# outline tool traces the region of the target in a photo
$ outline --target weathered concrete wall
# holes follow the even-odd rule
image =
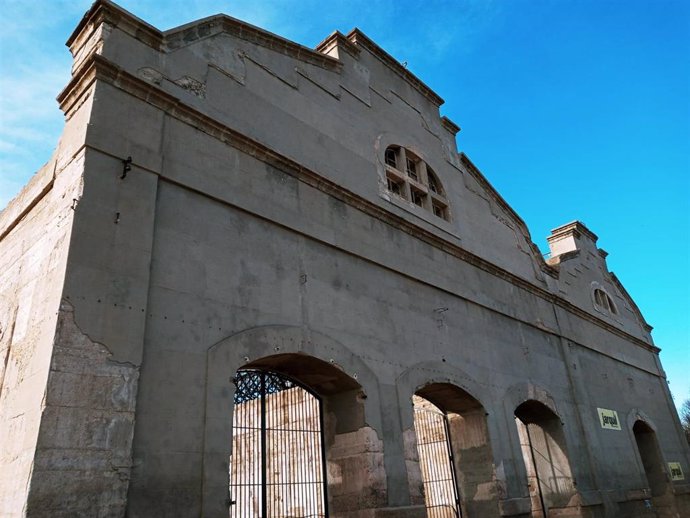
[[[4,516],[23,516],[26,511],[27,497],[33,486],[32,475],[37,469],[35,455],[40,428],[43,424],[47,382],[56,335],[56,326],[68,257],[74,214],[82,195],[82,175],[84,166],[83,141],[91,103],[87,98],[67,122],[60,141],[52,158],[31,180],[18,196],[0,214],[0,513]]]
[[[55,343],[46,393],[32,476],[33,481],[26,512],[30,516],[91,516],[96,512],[102,515],[120,515],[125,505],[131,458],[131,442],[134,417],[134,400],[138,371],[130,364],[111,361],[112,353],[103,345],[92,341],[76,324],[72,305],[66,299],[60,307]]]
[[[531,399],[545,405],[560,422],[576,492],[560,512],[569,516],[643,516],[646,481],[631,426],[639,419],[653,425],[664,462],[679,462],[688,474],[690,462],[646,323],[607,269],[594,243],[547,266],[533,247],[525,226],[465,156],[457,155],[452,124],[439,118],[437,97],[362,35],[338,36],[320,48],[333,59],[221,16],[163,34],[108,3],[98,3],[69,43],[75,56],[75,76],[60,100],[70,122],[88,112],[88,131],[80,137],[83,150],[59,156],[76,156],[73,178],[81,196],[73,214],[68,258],[60,254],[62,273],[46,280],[54,305],[42,341],[40,391],[31,389],[36,457],[27,509],[30,515],[227,516],[228,460],[232,454],[232,375],[247,364],[284,369],[323,395],[333,515],[363,518],[383,514],[414,518],[425,515],[413,454],[412,395],[431,383],[454,385],[477,405],[449,411],[480,419],[471,426],[481,437],[456,435],[457,456],[485,462],[480,481],[475,470],[460,481],[474,490],[475,513],[508,516],[530,515],[528,477],[514,420],[516,407]],[[445,221],[386,193],[383,153],[392,143],[410,148],[435,170],[448,194],[451,218]],[[607,287],[622,309],[615,319],[593,310],[592,281]],[[596,408],[617,410],[622,430],[602,429]],[[690,486],[677,481],[670,485],[679,503]],[[18,274],[2,277],[13,292],[21,288]],[[18,459],[28,481],[31,459]],[[70,204],[70,194],[58,204],[64,212]],[[29,214],[42,215],[40,203]],[[131,171],[122,161],[132,156]]]
[[[191,489],[183,482],[200,468],[184,461],[188,474],[177,482],[170,481],[162,444],[184,444],[203,434],[203,414],[194,417],[175,403],[184,397],[186,408],[198,408],[204,396],[204,347],[249,327],[271,324],[287,324],[312,329],[332,337],[365,358],[382,386],[392,384],[402,371],[420,360],[418,350],[454,372],[457,364],[476,385],[471,392],[486,405],[493,434],[494,460],[506,485],[506,497],[525,496],[519,486],[522,468],[517,444],[510,445],[510,437],[518,433],[503,424],[522,400],[537,397],[526,392],[514,400],[505,396],[527,376],[558,401],[571,453],[582,492],[596,490],[589,462],[608,457],[608,444],[590,448],[582,436],[597,433],[596,406],[609,404],[624,413],[626,406],[605,401],[595,394],[582,417],[574,401],[558,339],[541,330],[521,324],[429,286],[338,251],[215,202],[210,205],[201,196],[163,182],[159,191],[155,249],[158,257],[174,258],[182,250],[190,251],[185,260],[156,261],[152,273],[150,337],[146,349],[152,360],[144,363],[143,377],[152,381],[142,385],[139,403],[145,410],[138,422],[135,447],[142,459],[158,456],[156,463],[143,462],[134,480],[147,492],[151,489],[147,484],[170,488],[156,502],[169,501],[171,510],[182,504],[177,495]],[[393,422],[390,430],[378,429],[386,452],[400,448],[401,437]],[[172,414],[184,413],[178,418],[156,417],[161,401],[170,401]],[[618,371],[617,363],[589,350],[603,367]],[[603,475],[600,483],[609,484],[629,477],[619,472],[616,476]],[[265,185],[272,185],[259,168],[250,176]],[[173,396],[170,387],[182,375],[187,380]],[[448,307],[440,327],[435,308]],[[620,455],[634,459],[633,443]],[[235,351],[237,365],[241,365],[246,350]],[[463,387],[466,377],[457,374],[451,380]],[[437,366],[425,369],[430,382],[436,374]],[[316,356],[327,360],[330,354],[326,349]],[[397,293],[390,299],[382,299],[380,293]],[[403,492],[398,505],[409,502]],[[321,212],[321,217],[327,220],[335,215]],[[188,455],[201,459],[193,447]],[[673,423],[666,418],[673,439]],[[580,454],[589,449],[593,458]],[[345,221],[352,221],[337,207]],[[184,373],[174,366],[184,364]],[[407,387],[408,399],[414,388]]]
[[[83,194],[75,213],[68,268],[64,274],[63,304],[60,309],[50,372],[43,402],[45,408],[38,440],[32,487],[27,509],[31,516],[90,516],[96,511],[108,515],[118,515],[124,512],[129,479],[137,386],[142,353],[145,313],[147,305],[152,220],[157,181],[155,177],[136,168],[123,180],[123,162],[87,150],[84,157]]]

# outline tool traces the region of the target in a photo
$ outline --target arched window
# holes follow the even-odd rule
[[[616,306],[612,299],[609,295],[603,288],[599,287],[594,287],[593,292],[593,296],[595,308],[601,312],[615,315],[619,314]]]
[[[384,158],[386,174],[387,188],[390,193],[430,212],[441,219],[449,220],[448,203],[445,192],[436,174],[420,157],[410,150],[400,146],[389,146],[385,151]]]

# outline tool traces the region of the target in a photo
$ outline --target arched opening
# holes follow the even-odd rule
[[[413,395],[414,422],[419,462],[422,477],[423,489],[427,514],[431,518],[453,518],[462,515],[453,460],[452,447],[450,441],[448,415],[429,401],[418,395]]]
[[[599,310],[605,313],[610,313],[614,315],[618,314],[617,308],[613,300],[606,291],[601,288],[594,288],[594,297],[595,307]]]
[[[648,424],[641,420],[637,420],[633,426],[633,432],[638,450],[642,461],[645,477],[652,496],[652,504],[657,510],[661,510],[672,505],[664,497],[669,489],[667,477],[655,432]]]
[[[358,505],[385,486],[385,473],[368,473],[368,478],[362,476],[362,466],[381,463],[383,447],[372,447],[372,431],[364,426],[364,393],[358,383],[332,364],[301,354],[280,354],[254,361],[239,369],[232,381],[236,384],[233,412],[232,454],[230,460],[230,517],[235,518],[262,518],[305,517],[324,518],[335,513],[359,509]]]
[[[233,454],[230,464],[231,514],[232,518],[259,516],[305,516],[326,517],[327,511],[325,465],[323,451],[323,433],[321,399],[307,388],[288,377],[271,371],[252,369],[239,370],[233,380],[235,385],[233,424]]]
[[[432,213],[441,219],[449,220],[449,206],[445,191],[437,175],[423,159],[411,150],[397,145],[391,145],[384,151],[384,158],[387,188],[388,192]]]
[[[551,515],[551,511],[566,507],[575,492],[565,441],[565,437],[560,419],[557,415],[542,403],[531,400],[520,404],[515,411],[515,419],[518,430],[523,458],[527,473],[533,518],[545,518]]]
[[[478,517],[496,514],[498,505],[494,479],[493,460],[484,408],[477,400],[460,388],[448,383],[432,383],[417,391],[413,397],[415,434],[423,495],[428,516],[433,518]]]

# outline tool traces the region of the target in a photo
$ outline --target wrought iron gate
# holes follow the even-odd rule
[[[531,460],[534,473],[534,479],[536,483],[536,488],[534,488],[538,496],[538,500],[533,498],[532,499],[532,516],[539,515],[545,518],[547,518],[547,509],[544,500],[543,487],[543,481],[538,468],[539,464],[537,457],[538,454],[545,459],[548,458],[535,449],[532,438],[533,430],[538,429],[538,425],[527,423],[521,421],[524,426],[524,430],[527,438],[529,450],[531,456]],[[531,478],[528,473],[528,480]]]
[[[449,433],[447,415],[437,407],[425,399],[415,395],[413,399],[414,405],[414,421],[418,452],[428,518],[458,518],[462,516],[459,495],[457,487],[453,457],[449,439]]]
[[[272,372],[256,370],[241,370],[233,380],[237,388],[234,396],[233,443],[230,471],[231,518],[325,518],[327,514],[326,485],[326,469],[324,460],[322,411],[320,398],[290,378]]]

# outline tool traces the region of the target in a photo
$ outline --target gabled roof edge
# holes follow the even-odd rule
[[[614,285],[627,299],[630,304],[633,311],[636,316],[639,320],[645,330],[649,333],[654,329],[650,324],[648,324],[634,300],[627,291],[622,284],[618,278],[615,273],[608,271],[609,274]]]
[[[338,59],[295,42],[266,30],[225,14],[218,14],[204,18],[164,31],[163,36],[166,43],[184,34],[187,41],[187,35],[192,35],[196,32],[197,36],[194,40],[204,36],[201,29],[215,23],[219,23],[221,27],[221,32],[233,35],[238,38],[285,54],[289,56],[307,63],[332,70],[339,70],[343,65]],[[175,47],[180,49],[182,45]]]
[[[356,45],[360,45],[371,53],[392,70],[408,82],[412,86],[437,107],[439,107],[444,104],[444,100],[415,75],[408,70],[397,60],[388,53],[360,30],[354,27],[346,36],[347,39]]]
[[[106,21],[123,29],[122,25],[129,26],[125,31],[157,50],[163,50],[163,45],[181,33],[202,32],[197,29],[216,22],[221,26],[221,30],[239,38],[270,49],[275,50],[310,64],[337,71],[342,68],[342,63],[338,59],[292,41],[233,17],[223,14],[216,14],[175,27],[165,31],[160,30],[134,15],[110,0],[96,0],[85,14],[66,42],[67,47],[72,46],[90,23],[96,24],[102,21]],[[196,40],[204,35],[198,34]],[[125,20],[125,24],[119,23]]]
[[[513,219],[520,229],[526,241],[529,245],[536,261],[543,272],[555,278],[559,277],[558,268],[554,265],[549,264],[545,261],[541,252],[532,239],[528,228],[525,222],[507,202],[479,170],[464,152],[459,153],[461,161],[467,168],[472,175],[492,197],[497,204]]]

